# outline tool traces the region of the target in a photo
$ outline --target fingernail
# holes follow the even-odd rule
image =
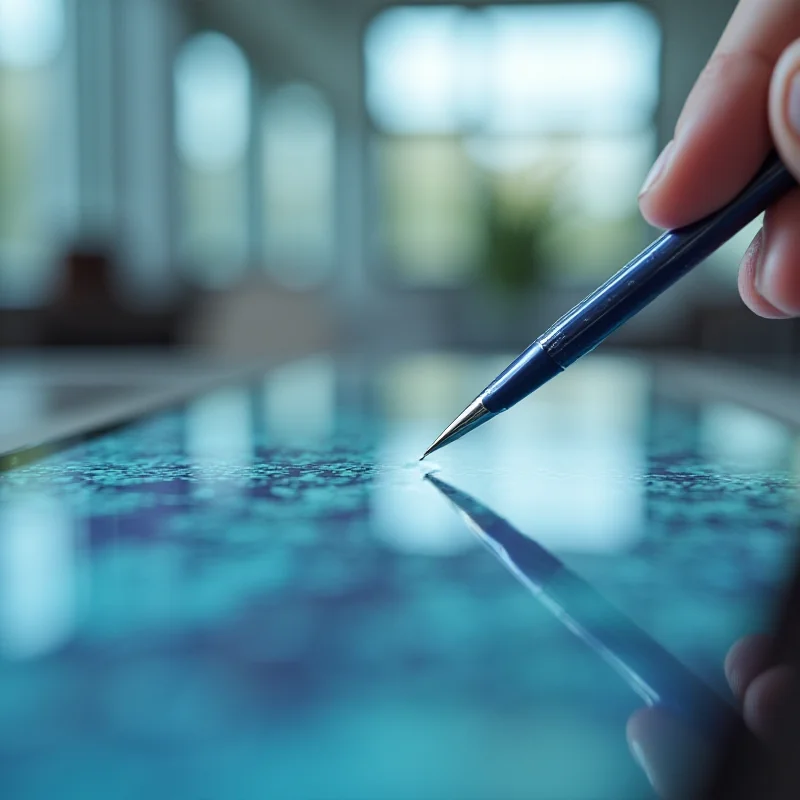
[[[792,77],[789,86],[787,108],[786,114],[789,125],[797,136],[800,136],[800,71]]]
[[[755,237],[748,248],[743,260],[748,261],[752,260],[753,265],[754,284],[757,291],[761,292],[763,276],[764,254],[764,229],[762,228]],[[727,676],[727,661],[726,663],[726,674],[730,683],[731,676]]]
[[[651,168],[639,193],[640,198],[649,191],[661,176],[669,162],[672,154],[674,143],[672,139],[665,147]]]
[[[638,742],[632,739],[629,743],[630,749],[636,763],[640,767],[647,777],[648,781],[652,784],[653,780],[650,773],[648,763],[644,751]]]
[[[781,269],[780,260],[766,251],[760,258],[755,277],[755,288],[759,295],[779,312],[786,316],[795,316],[795,310],[788,307],[786,303],[782,302],[781,277],[780,273]]]
[[[766,253],[764,245],[765,237],[765,231],[763,227],[754,239],[749,248],[746,257],[754,260],[754,284],[757,292],[763,297],[769,279],[767,261],[765,257]]]

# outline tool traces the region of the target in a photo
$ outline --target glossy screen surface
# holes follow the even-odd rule
[[[282,367],[250,385],[223,388],[187,404],[89,439],[0,474],[0,775],[4,798],[322,799],[620,798],[649,796],[648,784],[628,754],[624,723],[642,702],[621,679],[506,570],[423,475],[417,457],[446,424],[509,360],[415,355],[379,367],[316,358]],[[736,637],[767,627],[782,585],[792,567],[798,517],[795,500],[800,451],[797,432],[768,417],[719,398],[685,399],[644,363],[591,356],[516,408],[433,457],[425,467],[479,500],[559,558],[721,694],[726,692],[721,660]]]

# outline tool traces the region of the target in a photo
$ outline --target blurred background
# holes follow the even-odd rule
[[[9,482],[0,502],[0,709],[0,761],[40,773],[35,742],[60,743],[76,763],[57,760],[58,796],[84,766],[94,781],[97,752],[112,765],[110,797],[132,772],[126,747],[170,753],[173,742],[198,743],[191,762],[231,765],[237,781],[264,772],[261,747],[238,748],[258,725],[274,726],[281,769],[295,771],[293,733],[241,692],[266,692],[269,658],[307,697],[304,659],[332,682],[340,674],[383,679],[381,648],[399,665],[386,621],[361,616],[346,597],[384,598],[404,615],[413,670],[454,658],[441,686],[498,702],[484,720],[444,712],[419,681],[424,705],[398,704],[396,733],[373,737],[380,757],[364,759],[362,733],[393,706],[372,699],[338,726],[320,723],[333,763],[352,737],[360,764],[394,765],[407,731],[432,731],[442,753],[476,752],[497,771],[524,750],[526,790],[530,753],[537,755],[539,796],[623,796],[599,788],[631,771],[620,725],[615,740],[605,715],[623,684],[600,690],[594,660],[562,661],[557,622],[533,652],[499,618],[513,606],[488,604],[468,572],[435,572],[413,556],[456,557],[475,544],[439,496],[422,494],[415,459],[448,421],[524,346],[655,237],[637,211],[638,190],[735,6],[735,0],[396,3],[385,0],[0,0],[0,454],[114,420],[257,362],[287,362],[251,388],[224,388],[192,403],[181,421],[166,419],[98,445],[87,466],[72,455]],[[667,356],[688,367],[652,373],[640,358],[587,359],[531,402],[530,412],[495,422],[442,456],[467,463],[460,485],[555,551],[653,635],[719,684],[724,650],[762,614],[789,560],[790,500],[800,468],[798,385],[781,374],[800,354],[799,324],[759,320],[739,300],[735,272],[757,223],[616,334],[602,349]],[[496,663],[518,670],[540,704],[531,716],[512,706],[514,672],[490,673]],[[344,627],[319,639],[335,656],[318,658],[312,619],[323,601]],[[473,681],[471,623],[486,631],[489,686]],[[184,666],[171,644],[206,626],[219,629]],[[310,551],[331,534],[363,555],[339,564],[320,546],[319,572]],[[410,566],[370,559],[362,523]],[[375,371],[326,357],[341,350],[370,365],[398,351]],[[290,615],[264,627],[284,586]],[[564,770],[564,754],[578,751],[581,768]],[[164,697],[177,711],[148,718]],[[600,698],[600,717],[588,715],[586,698]],[[666,405],[655,397],[666,385],[678,400]],[[754,381],[751,364],[774,368]],[[585,788],[563,790],[565,775]]]
[[[397,348],[516,351],[640,250],[654,235],[638,214],[636,195],[651,162],[670,135],[683,101],[735,6],[734,0],[650,0],[646,2],[523,2],[402,5],[379,0],[0,0],[0,354],[16,357],[72,348],[164,349],[232,363],[323,349],[391,350]],[[616,346],[711,353],[739,359],[781,361],[800,350],[797,324],[757,320],[739,302],[735,276],[739,258],[757,227],[753,227],[614,337]]]

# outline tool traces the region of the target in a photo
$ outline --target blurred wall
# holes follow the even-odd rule
[[[69,301],[66,254],[78,246],[104,247],[109,253],[109,285],[120,315],[130,314],[131,344],[158,341],[242,353],[296,339],[311,348],[347,343],[371,347],[436,346],[487,348],[517,348],[600,281],[597,272],[564,280],[557,275],[517,292],[513,304],[479,280],[442,283],[397,279],[385,263],[386,235],[374,149],[379,130],[365,103],[364,34],[386,4],[375,0],[35,0],[28,5],[0,0],[0,7],[17,8],[19,31],[40,30],[27,55],[0,40],[0,135],[7,158],[0,162],[3,208],[26,187],[36,187],[27,217],[0,214],[0,342],[41,342],[42,318]],[[735,264],[745,243],[742,237],[619,334],[619,344],[696,348],[793,352],[798,338],[793,325],[760,324],[741,309],[735,290]],[[668,140],[685,98],[733,10],[734,0],[645,2],[661,27],[661,73],[652,156]],[[240,315],[257,321],[234,337],[222,320],[236,317],[237,297],[250,309],[263,297],[264,313]],[[634,252],[654,234],[643,226],[621,252]],[[268,311],[290,296],[294,299],[289,321]],[[18,164],[39,161],[49,168],[22,170]],[[103,342],[102,314],[91,341]],[[191,89],[190,69],[198,75]]]

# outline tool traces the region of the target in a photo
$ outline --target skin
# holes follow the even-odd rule
[[[800,0],[740,0],[707,66],[701,74],[687,100],[670,143],[655,166],[640,196],[640,208],[645,218],[654,225],[669,228],[685,225],[715,210],[733,198],[751,178],[771,148],[775,147],[789,169],[800,182],[800,132],[791,124],[791,108],[800,116],[800,100],[792,102],[792,86],[800,93]],[[745,304],[758,315],[779,320],[800,315],[800,188],[790,193],[766,212],[764,225],[743,257],[738,287]],[[767,638],[753,635],[735,644],[726,658],[726,678],[741,705],[744,720],[757,735],[768,743],[781,713],[782,701],[794,676],[786,665],[771,666],[766,663]],[[674,783],[677,773],[670,765],[702,762],[707,745],[660,709],[644,709],[631,716],[627,731],[631,749],[657,790],[663,797],[680,796],[680,787]]]
[[[800,181],[800,132],[795,132],[788,118],[791,79],[800,72],[800,0],[741,0],[711,57],[688,98],[657,176],[640,196],[640,209],[647,220],[658,227],[671,228],[687,224],[721,207],[744,187],[774,145],[787,166]],[[742,299],[755,313],[768,318],[800,317],[800,190],[795,190],[767,211],[764,227],[743,258],[739,282]]]
[[[680,798],[686,795],[686,782],[691,783],[694,771],[705,769],[713,752],[706,741],[663,709],[645,708],[636,712],[628,721],[627,736],[633,754],[660,796],[667,798]],[[733,646],[726,657],[725,671],[728,682],[741,708],[743,718],[752,731],[768,745],[781,725],[785,705],[784,700],[796,686],[797,672],[786,665],[769,666],[768,657],[771,642],[768,636],[754,635],[742,639]]]

